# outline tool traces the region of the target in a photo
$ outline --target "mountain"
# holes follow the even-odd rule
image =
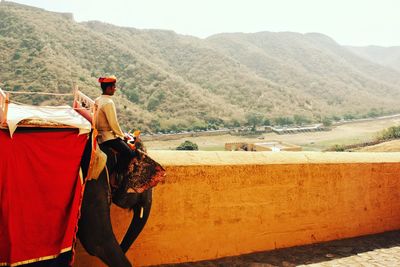
[[[115,96],[119,116],[123,126],[128,129],[137,128],[147,131],[201,129],[244,124],[255,116],[272,120],[295,116],[319,122],[324,117],[336,117],[349,116],[358,117],[399,112],[398,103],[400,99],[400,71],[379,64],[337,44],[333,39],[321,34],[278,33],[264,32],[250,34],[236,33],[215,35],[205,39],[181,35],[165,30],[141,30],[94,21],[78,23],[73,20],[72,14],[51,12],[42,9],[9,2],[0,2],[0,57],[2,64],[0,79],[0,87],[12,91],[39,91],[59,93],[71,92],[74,83],[86,94],[93,98],[101,93],[96,79],[101,75],[114,74],[118,77],[118,92]],[[52,105],[72,101],[66,98],[37,95],[11,95],[14,101],[31,104]]]
[[[394,105],[399,96],[399,73],[358,57],[326,36],[319,34],[277,33],[263,32],[254,34],[220,34],[207,38],[220,52],[228,55],[252,70],[260,77],[273,81],[277,84],[292,89],[293,95],[302,96],[305,100],[303,108],[310,106],[322,113],[326,112],[333,113],[342,111],[353,112],[361,108],[376,107],[382,107],[386,105]],[[301,101],[295,101],[300,105]]]
[[[400,46],[387,47],[375,46],[360,47],[348,46],[347,48],[353,53],[368,60],[379,64],[383,66],[389,67],[395,70],[400,71]]]

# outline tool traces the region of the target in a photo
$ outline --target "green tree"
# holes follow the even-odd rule
[[[329,150],[339,152],[344,152],[346,149],[344,145],[338,144],[336,144],[332,146]]]
[[[139,97],[139,91],[137,87],[136,87],[132,89],[127,89],[129,90],[125,91],[125,94],[129,100],[130,101],[134,103],[139,103],[140,98]]]
[[[149,99],[147,107],[147,110],[152,111],[154,111],[161,103],[165,98],[165,93],[162,91],[155,91],[157,92],[153,93]]]
[[[220,118],[214,117],[208,117],[204,120],[207,122],[207,128],[210,129],[218,129],[219,127],[224,125],[224,121]]]
[[[264,120],[264,116],[262,114],[258,113],[250,113],[246,115],[247,124],[251,126],[255,131],[256,126],[262,124],[263,120]]]
[[[225,122],[225,126],[230,127],[240,127],[240,123],[239,120],[235,119],[237,118],[233,118],[229,120],[230,121]]]
[[[207,124],[203,121],[194,121],[196,122],[192,123],[191,128],[192,126],[192,130],[206,130],[207,128]]]
[[[271,122],[269,118],[265,118],[263,124],[264,125],[268,126],[271,125]]]
[[[386,140],[399,139],[400,137],[400,126],[392,126],[380,132],[377,139],[380,140],[384,141]]]
[[[346,120],[350,120],[355,119],[355,116],[354,115],[350,113],[347,113],[343,115],[343,118]]]
[[[150,129],[157,132],[160,131],[160,121],[157,119],[152,119],[149,124]]]
[[[306,116],[302,115],[297,115],[296,113],[293,117],[294,123],[296,125],[301,125],[305,124],[310,123],[310,118],[309,120]]]
[[[18,52],[16,52],[13,57],[13,60],[19,60],[21,58],[21,54]]]
[[[198,150],[198,145],[190,141],[187,140],[185,141],[176,148],[176,150]]]
[[[332,125],[332,120],[330,118],[326,117],[325,116],[322,120],[323,125],[326,127],[328,127]]]
[[[274,119],[275,124],[278,125],[282,125],[280,126],[287,125],[292,125],[294,123],[292,119],[288,117],[278,117]]]
[[[372,108],[368,113],[367,116],[370,117],[377,117],[381,114],[380,113],[376,108]]]

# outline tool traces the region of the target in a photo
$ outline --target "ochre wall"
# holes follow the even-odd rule
[[[154,188],[152,212],[143,232],[127,254],[135,266],[196,261],[293,246],[400,229],[400,153],[369,153],[263,152],[193,152],[153,151],[150,155],[166,167],[167,179],[165,183]],[[113,206],[112,211],[113,223],[117,236],[121,237],[128,224],[129,213]],[[103,266],[98,259],[88,256],[79,245],[75,266]]]

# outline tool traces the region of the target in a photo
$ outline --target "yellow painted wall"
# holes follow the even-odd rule
[[[400,153],[358,153],[278,152],[216,152],[154,151],[150,154],[167,168],[167,182],[154,189],[153,206],[149,220],[142,234],[129,251],[127,255],[136,266],[143,266],[155,264],[195,261],[313,243],[386,231],[400,228]],[[122,236],[129,222],[129,213],[113,206],[112,210],[113,224],[118,237]],[[78,246],[77,257],[75,266],[102,266],[98,260],[89,256]]]

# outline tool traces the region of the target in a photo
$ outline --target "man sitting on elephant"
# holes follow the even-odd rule
[[[129,163],[135,155],[135,152],[129,147],[125,141],[127,137],[123,132],[118,122],[115,105],[112,97],[116,90],[116,83],[117,79],[114,75],[109,77],[100,77],[98,80],[102,90],[102,95],[96,98],[95,102],[97,106],[96,119],[96,127],[98,131],[98,135],[97,139],[101,148],[111,148],[119,153],[118,161],[113,170],[109,170],[111,175],[115,170],[119,174],[124,175],[127,171]]]

